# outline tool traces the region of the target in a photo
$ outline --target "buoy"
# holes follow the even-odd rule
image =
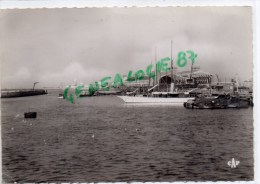
[[[24,114],[24,118],[36,118],[37,116],[37,112],[25,112]]]

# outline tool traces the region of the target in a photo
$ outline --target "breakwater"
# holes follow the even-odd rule
[[[31,96],[42,95],[47,94],[47,90],[41,89],[21,89],[19,90],[5,90],[1,91],[1,98],[11,98],[20,97]]]

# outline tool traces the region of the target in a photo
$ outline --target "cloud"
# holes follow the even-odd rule
[[[102,69],[97,70],[99,69],[88,67],[90,68],[85,68],[78,62],[75,62],[68,64],[63,70],[56,73],[46,73],[39,78],[43,86],[49,85],[50,86],[55,87],[59,87],[62,83],[64,86],[62,87],[65,87],[65,85],[72,84],[76,81],[80,83],[88,84],[96,81],[101,79],[106,76],[103,75],[105,74],[109,74],[109,71]],[[51,81],[48,80],[51,78]]]
[[[16,78],[25,79],[25,80],[30,78],[31,75],[28,69],[24,67],[22,67],[17,71],[18,72],[14,74],[15,79]]]
[[[23,88],[23,85],[25,82],[27,87],[32,86],[33,82],[30,71],[25,67],[20,67],[16,72],[11,75],[2,75],[1,78],[1,83],[5,85],[2,86],[10,86],[10,88]],[[19,83],[17,82],[18,80],[19,82]]]
[[[61,83],[70,84],[76,79],[87,83],[98,80],[106,76],[112,76],[116,73],[126,74],[130,70],[144,69],[151,62],[155,63],[155,46],[157,50],[157,59],[170,56],[170,41],[173,40],[173,58],[175,62],[179,51],[192,50],[198,54],[195,64],[200,66],[202,70],[228,77],[238,74],[244,80],[252,77],[252,41],[251,8],[247,7],[179,7],[169,8],[115,8],[51,9],[17,10],[5,10],[0,16],[0,42],[2,77],[2,85],[7,88],[11,85],[27,87],[31,86],[32,80],[40,80],[39,85],[48,86],[55,86]],[[17,78],[12,77],[22,68],[26,69],[23,74],[30,73],[29,79]],[[190,68],[189,64],[186,69]]]

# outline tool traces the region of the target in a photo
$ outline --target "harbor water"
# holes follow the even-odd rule
[[[253,108],[238,109],[193,110],[186,109],[182,106],[160,105],[127,105],[116,96],[87,97],[78,99],[74,105],[62,99],[57,98],[59,91],[48,91],[48,95],[5,99],[1,99],[2,143],[2,175],[4,181],[8,183],[19,182],[82,182],[157,181],[243,181],[253,180]],[[37,119],[24,119],[23,114],[28,111],[37,111]],[[232,167],[228,164],[233,158],[240,163]]]

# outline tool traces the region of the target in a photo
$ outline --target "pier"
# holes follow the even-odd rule
[[[47,90],[41,89],[20,89],[18,90],[2,90],[1,93],[1,98],[9,98],[22,97],[31,96],[42,95],[47,94]]]

